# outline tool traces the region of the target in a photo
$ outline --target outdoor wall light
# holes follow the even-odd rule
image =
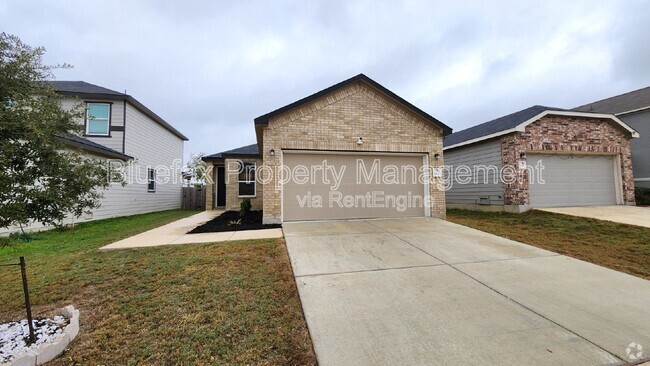
[[[521,159],[525,159],[526,158],[526,154],[525,152],[521,152],[520,155],[519,155]]]
[[[358,137],[357,142],[356,141],[357,145],[361,145],[363,144],[363,140],[362,137]]]
[[[436,153],[434,156],[434,160],[438,161],[439,159],[440,161],[440,156],[441,158],[440,154]]]
[[[276,150],[272,149],[270,151],[270,156],[275,156],[275,151]]]

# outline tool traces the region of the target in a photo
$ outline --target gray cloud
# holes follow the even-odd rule
[[[394,3],[371,1],[295,1],[253,2],[195,1],[191,2],[129,1],[40,1],[10,0],[0,3],[0,20],[5,31],[18,35],[28,44],[46,46],[48,63],[70,62],[76,68],[57,72],[59,80],[83,80],[132,94],[191,138],[185,151],[211,153],[255,142],[252,119],[358,73],[363,72],[457,130],[536,104],[571,107],[650,84],[650,16],[643,2],[548,1],[531,3],[518,1],[454,2],[405,1]]]

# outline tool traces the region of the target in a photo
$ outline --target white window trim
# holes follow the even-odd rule
[[[110,103],[94,102],[86,102],[86,113],[85,117],[86,121],[86,130],[85,132],[86,136],[110,136],[111,119],[112,107]],[[105,134],[99,133],[89,133],[90,122],[89,113],[90,108],[89,107],[91,104],[96,105],[104,105],[108,107],[108,117],[106,120],[107,124],[107,131]],[[102,121],[105,119],[98,119]]]
[[[147,173],[147,192],[151,193],[155,193],[156,191],[157,186],[156,181],[156,170],[153,168],[148,168]],[[149,188],[149,184],[152,183],[153,181],[153,189],[151,189]],[[150,173],[151,172],[153,172],[153,179],[151,178]]]
[[[257,174],[256,167],[257,169],[257,163],[255,162],[243,162],[243,161],[240,163],[245,164],[251,164],[254,166],[255,172],[255,180],[251,181],[243,180],[244,181],[239,180],[239,173],[238,176],[238,181],[237,179],[238,185],[237,184],[238,191],[238,197],[241,198],[255,198],[256,196],[257,190],[257,186],[256,182]],[[240,189],[240,183],[253,183],[253,186],[254,190],[253,195],[242,195],[239,193]]]

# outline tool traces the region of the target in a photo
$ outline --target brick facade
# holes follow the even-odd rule
[[[238,186],[238,177],[237,168],[239,161],[244,162],[255,162],[258,168],[262,164],[262,160],[253,158],[243,158],[239,159],[225,159],[226,185],[226,203],[225,210],[240,210],[240,205],[243,199],[244,198],[239,197]],[[256,193],[255,197],[249,197],[252,205],[252,210],[263,210],[263,188],[260,183],[256,183]]]
[[[410,152],[426,153],[429,157],[429,164],[439,167],[443,166],[442,129],[432,125],[422,118],[365,83],[360,81],[342,88],[302,106],[270,119],[268,126],[263,131],[263,144],[261,151],[265,165],[273,169],[281,165],[283,149],[295,149],[347,151]],[[281,191],[277,188],[277,183],[274,179],[263,187],[264,222],[281,222]],[[444,190],[438,188],[436,184],[430,184],[431,212],[432,217],[445,218],[445,201]],[[362,146],[356,143],[358,137],[364,137]],[[438,161],[433,160],[436,153],[441,155]],[[276,152],[274,156],[269,153],[272,149]]]
[[[245,162],[255,162],[259,167],[262,163],[262,160],[253,158],[242,158],[240,159],[225,159],[224,162],[217,164],[225,166],[226,178],[226,203],[225,210],[239,210],[241,202],[243,198],[239,197],[238,190],[238,174],[237,176],[235,165],[231,166],[232,170],[229,174],[228,169],[229,164],[236,164],[240,161]],[[214,193],[216,178],[214,174],[216,166],[209,162],[206,175],[211,178],[206,179],[206,210],[214,209],[214,202],[215,198]],[[263,210],[263,190],[262,185],[258,183],[256,186],[256,196],[251,198],[252,210]]]
[[[529,206],[528,176],[526,171],[519,171],[518,166],[521,152],[575,153],[586,154],[614,154],[619,157],[621,164],[620,169],[622,178],[623,198],[625,204],[635,204],[631,151],[628,139],[625,134],[616,127],[609,121],[598,119],[579,117],[558,116],[548,115],[532,123],[525,128],[525,132],[517,132],[501,137],[502,157],[503,166],[511,166],[514,171],[520,172],[517,182],[510,184],[504,184],[504,205],[509,206]]]

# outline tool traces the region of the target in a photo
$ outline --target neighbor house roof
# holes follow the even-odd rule
[[[648,109],[650,109],[650,87],[640,89],[605,99],[574,108],[575,111],[602,113],[609,113],[617,115],[630,113]]]
[[[128,160],[133,159],[132,157],[89,140],[79,136],[71,134],[60,134],[53,137],[58,141],[72,147],[77,148],[91,152],[98,155],[110,158],[114,158],[122,160]]]
[[[445,150],[462,146],[504,135],[515,132],[524,132],[527,125],[538,120],[547,115],[558,115],[609,119],[613,121],[629,133],[630,137],[638,137],[638,133],[631,128],[615,116],[610,114],[602,114],[571,111],[558,108],[536,105],[520,111],[486,122],[452,134],[445,137],[443,142]]]
[[[109,89],[82,81],[49,81],[50,84],[59,94],[84,98],[90,98],[116,100],[124,100],[130,103],[140,111],[182,140],[187,141],[188,138],[156,114],[130,95]]]
[[[267,125],[270,119],[281,114],[321,97],[333,91],[359,81],[363,81],[380,91],[399,103],[410,109],[428,122],[438,127],[442,128],[444,136],[452,133],[452,129],[432,116],[418,108],[394,93],[362,73],[355,76],[299,100],[273,111],[256,118],[255,119],[255,125]]]
[[[249,156],[259,156],[259,150],[257,144],[252,144],[241,147],[210,155],[204,156],[201,160],[207,161],[223,159],[228,157]]]

